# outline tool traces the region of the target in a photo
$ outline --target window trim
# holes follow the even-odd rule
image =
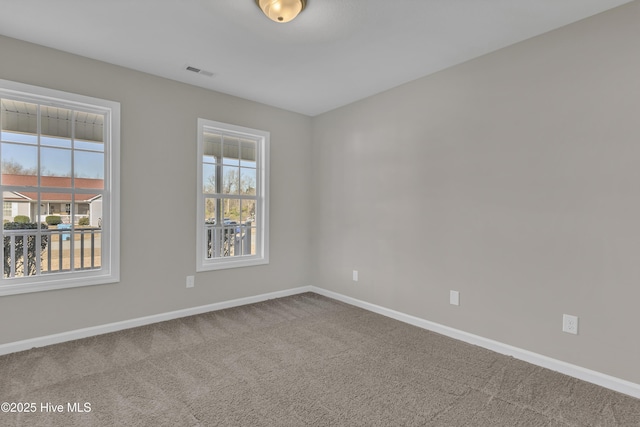
[[[197,123],[198,136],[197,141],[197,186],[196,243],[196,271],[199,272],[251,266],[269,264],[269,162],[270,132],[206,119],[198,118]],[[204,133],[205,129],[228,135],[251,137],[258,139],[256,186],[257,198],[256,202],[257,220],[256,254],[248,256],[234,256],[210,259],[206,258],[205,219],[205,195],[203,191],[203,175]]]
[[[0,275],[0,296],[112,283],[120,282],[120,103],[113,101],[16,82],[0,79],[0,97],[64,108],[77,109],[84,111],[98,112],[106,114],[105,127],[105,168],[102,217],[103,217],[103,228],[101,241],[102,257],[100,270],[66,272],[47,275],[6,279]]]

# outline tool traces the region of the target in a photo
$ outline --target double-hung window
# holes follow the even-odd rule
[[[0,182],[3,201],[3,274],[0,280],[0,295],[115,282],[119,280],[119,179],[118,175],[120,106],[115,102],[2,80],[0,80],[0,152],[1,173]]]
[[[198,118],[197,239],[197,271],[202,271],[255,265],[268,263],[268,175],[269,133],[262,131]]]

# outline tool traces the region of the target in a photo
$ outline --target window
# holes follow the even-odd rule
[[[14,215],[13,214],[12,203],[10,202],[3,202],[3,222],[8,221],[6,222],[12,221]]]
[[[119,103],[7,81],[0,79],[0,143],[1,185],[4,209],[3,240],[3,274],[0,280],[0,295],[20,293],[115,282],[119,280],[119,139],[120,108]],[[8,206],[20,217],[7,218]]]
[[[261,131],[198,118],[197,251],[197,271],[249,266],[268,263],[268,174],[269,132]]]

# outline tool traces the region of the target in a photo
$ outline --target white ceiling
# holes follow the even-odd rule
[[[312,116],[352,102],[631,1],[627,0],[308,0],[307,8],[292,22],[283,25],[268,20],[251,0],[0,0],[0,34],[119,65]],[[213,77],[186,71],[187,64],[214,73]]]

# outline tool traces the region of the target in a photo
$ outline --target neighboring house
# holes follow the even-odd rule
[[[72,219],[75,224],[81,217],[88,217],[92,226],[98,226],[102,217],[102,195],[97,193],[75,193],[75,206],[72,210],[72,193],[64,190],[71,189],[71,177],[42,176],[40,187],[60,188],[60,192],[45,192],[41,193],[40,210],[40,218],[37,219],[38,212],[37,208],[38,198],[36,192],[24,191],[3,191],[3,221],[12,221],[16,215],[25,215],[30,217],[33,222],[39,221],[44,222],[47,215],[60,215],[64,223],[70,223]],[[2,184],[8,186],[23,186],[26,190],[37,185],[37,177],[32,175],[2,174]],[[75,187],[87,190],[96,189],[100,190],[104,188],[103,179],[75,178]]]

